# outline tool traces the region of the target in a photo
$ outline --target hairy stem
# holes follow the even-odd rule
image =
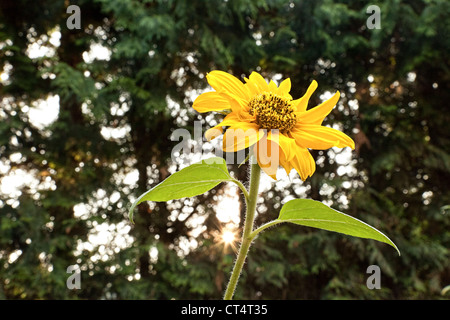
[[[266,229],[272,226],[285,222],[286,221],[278,220],[278,219],[269,222],[259,227],[252,232],[249,237],[252,240],[261,232]]]
[[[246,201],[246,205],[248,202],[249,195],[246,189],[242,183],[238,180],[237,179],[233,179],[232,182],[234,183],[240,188],[244,195]]]
[[[257,163],[251,164],[250,179],[250,187],[248,196],[244,227],[241,244],[235,264],[226,290],[224,296],[224,300],[231,300],[235,291],[239,277],[246,259],[246,257],[252,241],[251,232],[252,234],[255,213],[261,172],[259,165]]]

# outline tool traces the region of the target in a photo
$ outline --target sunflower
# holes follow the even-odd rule
[[[338,91],[332,97],[315,107],[307,110],[308,101],[317,87],[317,81],[312,82],[303,97],[294,100],[289,93],[291,89],[291,82],[289,78],[281,82],[279,86],[272,80],[268,84],[259,73],[253,72],[248,78],[244,78],[245,83],[225,72],[216,70],[207,74],[207,81],[215,91],[203,93],[197,97],[193,104],[193,108],[199,112],[219,111],[227,115],[218,125],[206,131],[205,136],[207,140],[212,140],[223,133],[223,127],[227,127],[223,139],[223,151],[228,152],[235,152],[251,147],[260,166],[271,178],[276,179],[277,170],[280,164],[285,170],[288,175],[293,168],[297,171],[303,182],[315,172],[315,162],[308,149],[323,150],[333,147],[350,147],[354,149],[355,145],[353,140],[341,131],[322,125],[323,120],[331,111],[336,104],[340,96]]]

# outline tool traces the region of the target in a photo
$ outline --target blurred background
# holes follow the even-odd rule
[[[49,1],[1,0],[0,13],[0,299],[221,299],[232,267],[244,210],[243,200],[235,186],[222,184],[203,196],[164,203],[143,203],[135,212],[135,226],[128,221],[127,210],[135,198],[190,162],[208,157],[207,150],[171,159],[171,150],[180,142],[169,139],[174,129],[185,128],[194,136],[194,121],[201,121],[204,131],[217,123],[224,116],[216,114],[199,114],[190,107],[200,93],[210,89],[204,75],[214,69],[226,70],[241,79],[255,70],[275,82],[290,76],[293,98],[302,96],[313,79],[320,85],[309,104],[313,107],[339,89],[342,98],[323,124],[342,130],[356,141],[356,150],[334,149],[313,152],[318,171],[304,183],[293,173],[275,182],[264,176],[257,225],[276,218],[283,203],[293,198],[313,198],[373,225],[391,238],[401,250],[401,257],[386,244],[293,225],[282,225],[264,232],[252,247],[236,293],[238,299],[449,299],[442,290],[450,284],[450,138],[449,133],[450,69],[450,2],[445,0],[307,1],[258,0],[160,1],[141,0]],[[381,289],[369,290],[366,285],[368,265],[378,265],[381,270]],[[68,29],[66,8],[71,4],[80,7],[81,29]],[[70,265],[77,265],[81,271],[81,290],[69,290],[66,285]],[[366,25],[368,5],[380,7],[380,29],[369,29]],[[247,166],[229,165],[229,170],[244,182],[247,178]]]

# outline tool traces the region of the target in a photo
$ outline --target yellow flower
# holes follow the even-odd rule
[[[224,134],[223,143],[223,151],[228,152],[234,152],[247,148],[252,147],[261,168],[275,180],[279,164],[283,167],[288,174],[294,168],[299,174],[303,181],[313,174],[315,170],[315,162],[308,149],[324,150],[333,147],[343,148],[348,146],[354,149],[355,145],[353,140],[345,134],[335,129],[321,125],[324,119],[331,111],[339,99],[339,92],[335,93],[330,99],[315,107],[307,110],[308,101],[317,87],[317,82],[313,81],[302,98],[294,100],[289,93],[291,89],[291,82],[289,78],[281,82],[279,87],[272,81],[268,84],[260,74],[253,72],[243,83],[235,77],[223,71],[213,71],[207,74],[207,81],[216,91],[203,93],[194,101],[193,108],[198,112],[221,111],[229,112],[221,123],[207,131],[205,135],[208,140],[213,139],[223,133],[222,127],[228,127]]]

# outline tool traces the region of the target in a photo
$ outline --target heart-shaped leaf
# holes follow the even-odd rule
[[[366,223],[331,208],[320,202],[307,199],[297,199],[287,202],[281,209],[279,217],[276,221],[290,222],[295,224],[317,228],[325,230],[337,232],[357,237],[377,240],[388,244],[395,248],[400,256],[400,252],[395,244],[386,236],[381,232]]]
[[[145,201],[154,201],[158,202],[190,197],[202,194],[218,185],[220,183],[226,181],[234,181],[228,171],[224,158],[213,157],[191,165],[173,174],[150,190],[141,195],[132,205],[129,212],[129,218],[133,223],[133,211],[137,205]]]

